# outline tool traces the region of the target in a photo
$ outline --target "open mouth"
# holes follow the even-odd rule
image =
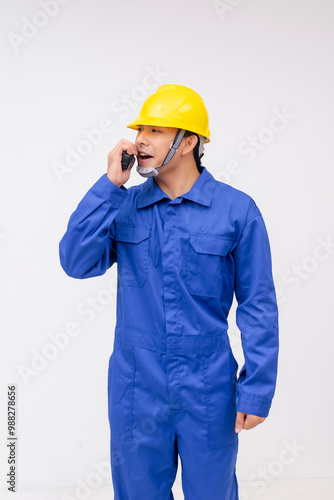
[[[154,157],[145,153],[139,153],[137,157],[138,157],[138,162],[143,163],[144,163],[153,158],[154,158]]]

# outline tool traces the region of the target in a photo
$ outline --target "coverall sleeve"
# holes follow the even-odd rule
[[[241,333],[241,339],[245,362],[240,371],[237,383],[237,400],[236,407],[238,411],[267,418],[275,390],[277,374],[278,354],[278,310],[275,290],[272,273],[272,267],[270,247],[267,231],[261,214],[254,201],[251,199],[245,225],[238,243],[234,251],[236,271],[235,292],[237,301],[236,318],[237,325]]]
[[[118,187],[110,181],[105,173],[87,192],[70,217],[66,231],[59,244],[59,254],[61,266],[69,277],[82,279],[102,275],[117,259],[116,248],[114,239],[115,233],[114,220],[122,205],[129,195],[125,186]]]

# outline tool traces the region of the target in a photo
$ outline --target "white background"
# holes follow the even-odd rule
[[[64,1],[45,14],[47,1],[2,0],[1,31],[2,74],[1,79],[1,204],[0,233],[1,279],[1,377],[0,452],[1,488],[6,489],[7,458],[6,439],[6,384],[17,383],[18,488],[74,487],[109,459],[109,432],[107,412],[107,366],[112,347],[115,322],[115,265],[102,277],[79,281],[66,276],[59,263],[58,246],[72,212],[91,185],[106,171],[108,153],[122,137],[134,142],[135,132],[125,127],[137,115],[143,100],[164,82],[190,86],[204,98],[210,117],[211,142],[205,146],[204,166],[218,179],[251,194],[261,210],[270,235],[274,275],[280,306],[280,362],[277,388],[269,418],[253,431],[241,431],[237,476],[242,480],[259,481],[265,470],[267,494],[274,479],[333,477],[333,287],[334,239],[333,218],[333,25],[334,3],[329,0],[232,1],[182,0]],[[77,160],[78,165],[59,175],[59,164],[66,165],[67,151],[79,148],[87,130],[96,129],[104,118],[112,121],[113,131],[103,134],[103,141]],[[41,356],[52,342],[50,335],[64,332],[70,322],[76,323],[77,336],[69,338],[68,345],[24,378],[20,373],[23,366],[30,369],[37,351]],[[79,308],[89,308],[87,300],[98,297],[105,302],[97,312],[80,317]],[[230,334],[233,349],[241,363],[240,347],[232,309]],[[277,132],[268,130],[277,111],[287,116]],[[145,181],[134,169],[126,187]],[[259,146],[246,154],[246,143],[256,136]],[[251,498],[267,498],[257,485]],[[102,483],[111,484],[106,474]]]

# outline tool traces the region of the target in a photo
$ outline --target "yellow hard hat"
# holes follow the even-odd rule
[[[126,126],[137,131],[139,125],[170,127],[191,131],[205,137],[205,143],[210,142],[210,135],[208,115],[203,99],[193,90],[185,86],[170,84],[164,84],[157,89],[153,94],[146,99],[141,108],[139,115],[134,121]]]

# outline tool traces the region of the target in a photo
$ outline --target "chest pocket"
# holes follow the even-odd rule
[[[150,228],[142,226],[136,226],[116,225],[115,240],[117,243],[117,256],[118,272],[121,285],[142,287],[147,280],[148,272],[148,260]]]
[[[198,295],[216,298],[220,298],[223,290],[223,275],[228,272],[228,261],[233,258],[229,253],[234,242],[233,238],[225,237],[217,235],[204,235],[195,234],[190,235],[187,259],[186,268],[186,285],[189,291],[193,295]]]

